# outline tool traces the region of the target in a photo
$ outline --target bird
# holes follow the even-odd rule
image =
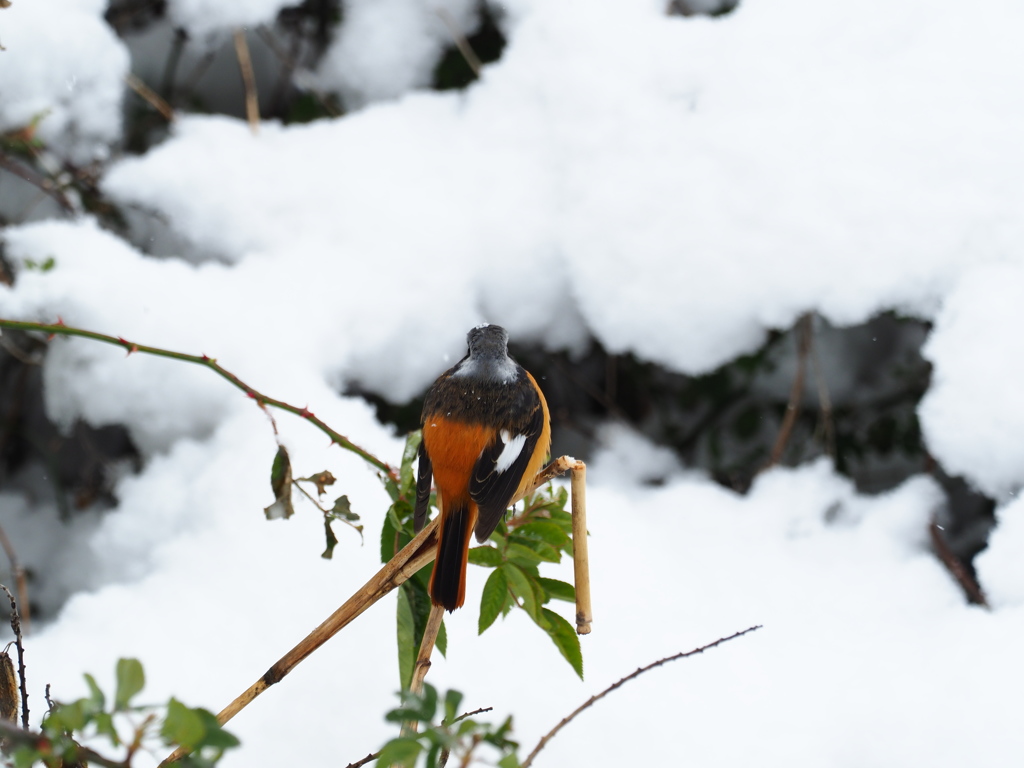
[[[426,394],[422,412],[423,437],[419,448],[414,528],[418,533],[426,522],[432,479],[436,489],[440,517],[436,558],[428,587],[432,603],[450,612],[462,606],[465,600],[466,570],[471,530],[481,544],[489,538],[512,501],[526,490],[548,456],[551,438],[549,409],[543,394],[533,376],[507,354],[508,332],[501,326],[483,323],[467,332],[468,354],[436,380]]]

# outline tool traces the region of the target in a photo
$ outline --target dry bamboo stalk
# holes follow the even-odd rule
[[[570,481],[573,537],[574,576],[577,612],[576,617],[577,633],[582,635],[591,633],[592,615],[586,513],[586,465],[579,460],[573,468]]]
[[[429,524],[358,591],[319,626],[273,665],[266,673],[218,714],[218,722],[222,725],[226,723],[265,690],[282,679],[299,663],[381,598],[406,581],[423,567],[433,561],[436,555],[436,530],[438,523],[436,519]],[[187,753],[179,748],[161,763],[161,767],[171,765]]]
[[[244,29],[238,27],[234,32],[234,45],[244,85],[247,120],[253,135],[257,135],[259,126],[259,106],[254,71],[248,45]]]

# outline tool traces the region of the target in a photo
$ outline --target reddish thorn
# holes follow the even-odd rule
[[[252,399],[257,399],[257,396],[252,392],[246,392],[247,397],[248,397]]]
[[[58,315],[57,322],[54,324],[59,327],[65,327],[65,324],[61,316]]]
[[[300,416],[304,418],[313,418],[314,416],[312,412],[308,410],[308,407],[304,407],[300,412]]]
[[[208,362],[212,359],[207,356],[208,355],[202,354],[200,359],[204,362]]]

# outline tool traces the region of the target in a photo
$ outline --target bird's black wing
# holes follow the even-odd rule
[[[416,500],[414,512],[414,530],[418,533],[425,525],[427,516],[432,479],[432,467],[430,459],[426,452],[425,441],[420,443],[418,455],[418,473],[416,491]]]
[[[507,431],[511,442],[506,443],[499,434],[492,443],[483,450],[475,465],[469,488],[471,498],[478,504],[479,514],[474,533],[478,541],[483,542],[489,537],[506,511],[519,485],[535,451],[544,427],[544,413],[538,398],[536,404],[528,418],[516,428]],[[520,437],[524,438],[522,446],[517,455],[502,471],[498,470],[499,461],[510,443]]]

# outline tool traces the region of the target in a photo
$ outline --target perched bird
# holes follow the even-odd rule
[[[426,395],[422,414],[423,436],[419,452],[417,494],[414,521],[417,532],[425,525],[432,477],[436,486],[440,518],[437,553],[429,588],[432,602],[451,611],[463,605],[470,530],[481,543],[489,537],[515,497],[525,490],[543,465],[550,448],[550,421],[546,401],[534,378],[507,354],[508,332],[498,325],[484,325],[471,329],[467,335],[468,355],[438,378]]]

